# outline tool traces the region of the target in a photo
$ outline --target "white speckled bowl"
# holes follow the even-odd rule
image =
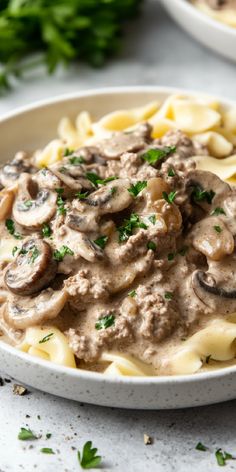
[[[187,0],[160,0],[165,8],[178,24],[196,39],[204,45],[217,52],[227,58],[236,61],[236,28],[226,25],[210,17],[199,10]]]
[[[180,408],[208,404],[236,398],[236,367],[229,367],[221,370],[187,376],[157,377],[133,377],[111,378],[101,374],[62,367],[28,355],[0,341],[0,361],[1,369],[21,382],[47,392],[67,398],[101,405],[127,408],[150,409]],[[69,95],[35,104],[11,113],[0,119],[0,152],[1,160],[5,161],[13,156],[18,149],[34,149],[44,145],[51,139],[56,136],[57,125],[61,116],[67,115],[73,118],[80,110],[88,110],[95,118],[116,109],[133,107],[144,104],[155,99],[164,100],[171,93],[184,92],[174,89],[155,87],[129,87],[85,92]],[[233,104],[229,101],[219,99],[225,107]],[[191,95],[196,93],[185,92]]]

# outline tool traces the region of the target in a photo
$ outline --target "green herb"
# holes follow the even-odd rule
[[[212,190],[205,190],[198,186],[195,186],[192,192],[192,197],[195,202],[204,201],[205,201],[209,204],[211,204],[213,199],[215,195],[215,192]]]
[[[105,179],[101,179],[97,174],[92,172],[88,172],[87,174],[86,172],[86,177],[96,188],[99,184],[101,185],[105,185],[110,182],[117,179],[118,177],[115,176],[109,177]]]
[[[51,333],[42,338],[39,342],[39,344],[42,344],[49,341],[54,334],[55,333]]]
[[[147,248],[151,250],[155,251],[157,246],[156,245],[153,241],[149,241],[147,244]]]
[[[58,250],[55,250],[53,254],[53,258],[59,262],[63,260],[66,255],[74,255],[74,253],[68,246],[64,245]]]
[[[172,300],[173,296],[173,293],[168,291],[164,293],[166,294],[164,295],[165,299],[170,300]]]
[[[96,322],[95,327],[97,330],[106,329],[112,326],[115,322],[115,318],[114,314],[108,314],[101,318]]]
[[[29,429],[22,427],[18,435],[18,439],[21,440],[33,440],[38,439],[36,435]]]
[[[146,186],[147,188],[147,181],[139,181],[135,184],[131,185],[131,186],[132,187],[128,188],[128,192],[134,197],[136,197]]]
[[[83,200],[86,199],[89,193],[90,192],[83,192],[85,193],[79,192],[78,191],[75,195],[79,200]]]
[[[50,448],[44,447],[46,448],[42,448],[41,447],[40,452],[48,454],[55,454],[55,453],[52,448]]]
[[[199,444],[197,444],[195,449],[201,451],[205,451],[203,452],[207,451],[208,448],[200,442],[197,443]]]
[[[64,190],[63,188],[58,188],[56,189],[55,189],[58,194],[57,201],[58,209],[58,213],[62,215],[65,215],[66,213],[65,202],[62,197]]]
[[[69,159],[70,164],[74,165],[76,165],[74,166],[79,165],[85,162],[84,158],[80,156],[74,156]]]
[[[131,290],[133,291],[128,292],[128,296],[132,297],[132,298],[136,296],[137,292],[136,294],[136,290]]]
[[[71,156],[69,155],[73,154],[74,150],[67,148],[66,148],[63,155],[65,157]]]
[[[37,258],[40,254],[39,250],[34,246],[31,250],[30,253],[31,253],[30,256],[30,262],[33,263],[34,263]]]
[[[176,174],[174,169],[172,168],[170,168],[168,172],[168,176],[170,177],[174,177]]]
[[[6,219],[5,224],[6,227],[9,233],[14,236],[14,238],[19,240],[23,238],[22,237],[19,233],[15,231],[15,224],[13,220],[11,219]]]
[[[223,208],[219,207],[216,207],[210,214],[210,215],[215,216],[221,215],[222,214],[226,215],[226,214]]]
[[[148,217],[149,220],[154,226],[156,222],[156,215],[152,215]]]
[[[219,466],[225,466],[227,460],[235,460],[235,456],[234,458],[231,454],[224,451],[220,448],[215,452],[216,459]]]
[[[222,228],[218,225],[215,225],[214,228],[216,232],[221,233],[222,232]]]
[[[41,416],[39,415],[37,415],[37,419],[40,420],[41,420]]]
[[[158,148],[148,150],[148,151],[141,156],[141,158],[150,164],[156,164],[156,163],[164,158],[168,157],[171,154],[176,151],[176,147],[174,146],[167,146],[162,149],[158,149]]]
[[[169,253],[167,256],[168,261],[170,261],[174,260],[175,254],[176,253]]]
[[[22,201],[22,206],[23,206],[28,209],[29,208],[31,208],[33,204],[33,201],[31,200],[27,200],[23,202]]]
[[[13,250],[12,248],[12,254],[14,257],[17,251],[18,251],[18,247],[17,246],[14,246]]]
[[[131,235],[133,234],[133,230],[136,228],[140,228],[147,229],[147,225],[141,221],[139,217],[136,213],[132,213],[129,220],[125,218],[123,225],[117,228],[117,229],[119,233],[119,242],[123,242],[128,240]]]
[[[209,356],[206,356],[206,361],[205,359],[206,364],[209,364],[210,358],[211,360],[211,355],[207,355]]]
[[[49,225],[45,223],[43,224],[42,233],[43,237],[50,237],[52,233],[52,231]]]
[[[80,466],[84,469],[88,469],[96,467],[100,464],[102,459],[101,456],[97,456],[97,448],[92,448],[92,442],[88,440],[83,447],[83,450],[81,454],[79,450],[78,453],[78,460],[80,464]]]
[[[189,248],[189,247],[185,245],[185,246],[182,247],[178,252],[178,254],[182,255],[180,256],[185,256]]]
[[[101,248],[104,249],[108,240],[108,236],[101,236],[95,240],[94,241],[95,244]]]
[[[52,435],[51,433],[46,433],[46,439],[50,439]]]
[[[177,192],[175,191],[173,191],[168,194],[168,193],[164,191],[163,193],[162,191],[162,195],[165,200],[169,203],[172,204],[174,202]]]

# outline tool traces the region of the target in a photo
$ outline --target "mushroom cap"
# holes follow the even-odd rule
[[[127,179],[116,179],[92,193],[84,200],[83,199],[83,204],[92,209],[94,209],[97,214],[101,215],[109,213],[114,213],[119,212],[123,210],[129,206],[133,202],[133,198],[129,192],[127,191],[130,186],[130,181]]]
[[[228,314],[233,313],[236,309],[236,288],[227,288],[221,284],[217,282],[215,276],[209,272],[205,272],[201,270],[197,270],[193,272],[191,281],[192,287],[195,293],[200,300],[213,311],[223,314]]]
[[[8,267],[5,274],[5,283],[10,291],[16,294],[25,296],[37,293],[48,285],[55,277],[57,270],[57,263],[52,257],[52,251],[50,245],[44,241],[37,238],[31,238],[24,243],[17,257]]]
[[[23,194],[20,192],[14,203],[13,208],[13,216],[17,223],[18,223],[22,226],[30,228],[38,228],[44,223],[48,222],[54,215],[56,211],[57,205],[57,193],[52,191],[48,189],[42,189],[37,193],[36,198],[32,199],[30,193],[23,192]]]
[[[32,173],[36,172],[36,168],[35,168],[31,165],[29,161],[28,156],[25,152],[18,152],[15,156],[13,160],[5,164],[0,170],[0,180],[1,184],[5,187],[13,186],[20,177],[22,173]]]

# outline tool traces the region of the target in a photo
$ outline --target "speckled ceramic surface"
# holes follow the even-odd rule
[[[0,361],[1,369],[19,381],[49,393],[75,400],[101,405],[128,408],[153,409],[178,408],[208,404],[236,398],[236,367],[229,367],[221,370],[187,376],[157,377],[134,377],[110,378],[100,374],[61,367],[18,351],[0,341]],[[183,92],[172,89],[156,87],[132,87],[93,91],[66,96],[22,109],[14,113],[9,114],[0,120],[0,154],[6,161],[19,149],[34,149],[45,145],[48,141],[56,136],[57,123],[62,116],[67,115],[73,118],[80,110],[88,110],[95,118],[115,109],[138,106],[155,99],[164,100],[170,93]],[[226,106],[232,103],[220,100],[222,104]]]

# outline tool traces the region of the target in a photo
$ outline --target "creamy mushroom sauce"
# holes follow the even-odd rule
[[[1,311],[0,325],[2,333],[14,346],[20,343],[28,327],[45,325],[56,326],[64,332],[80,366],[89,369],[97,369],[102,352],[111,350],[129,354],[153,366],[153,373],[168,373],[167,360],[170,352],[188,337],[206,325],[216,315],[223,318],[236,310],[236,292],[235,288],[236,258],[234,244],[236,229],[236,192],[211,172],[196,170],[193,155],[207,155],[207,149],[179,131],[168,132],[162,139],[151,140],[151,126],[143,122],[131,133],[116,132],[111,138],[102,140],[94,145],[67,152],[62,161],[40,170],[34,167],[32,157],[22,152],[0,170],[0,181],[2,186],[0,206],[1,222],[1,239],[14,240],[13,261],[1,260]]]

